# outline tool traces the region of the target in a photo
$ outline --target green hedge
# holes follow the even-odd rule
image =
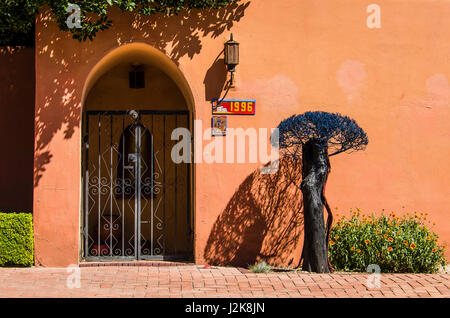
[[[32,266],[34,257],[33,254],[34,249],[33,238],[33,231],[32,214],[26,213],[0,213],[0,266]]]

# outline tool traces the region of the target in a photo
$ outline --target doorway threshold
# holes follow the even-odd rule
[[[164,261],[136,260],[132,261],[83,261],[79,263],[79,267],[89,267],[112,266],[136,266],[159,267],[182,266],[192,266],[196,264],[188,261],[185,262],[181,261]]]

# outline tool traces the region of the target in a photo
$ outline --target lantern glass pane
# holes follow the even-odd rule
[[[225,52],[225,60],[226,64],[233,65],[237,65],[239,62],[238,50],[238,46],[234,44],[230,44],[232,45],[227,45]]]
[[[237,45],[233,45],[233,49],[234,53],[233,54],[233,59],[235,65],[239,64],[239,46]]]

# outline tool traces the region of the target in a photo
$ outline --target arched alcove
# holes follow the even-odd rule
[[[88,75],[83,90],[82,97],[83,107],[92,88],[103,75],[108,72],[121,65],[140,64],[152,66],[160,70],[169,77],[178,88],[184,98],[188,110],[193,113],[195,112],[193,95],[186,79],[175,63],[163,53],[157,49],[145,43],[130,43],[122,46],[113,50],[104,56],[93,68]]]
[[[88,260],[146,259],[155,260],[192,259],[193,249],[192,163],[176,164],[171,157],[171,150],[176,141],[170,140],[173,129],[182,127],[191,130],[194,107],[192,93],[181,71],[166,55],[147,44],[134,43],[119,47],[102,58],[89,74],[83,92],[83,102],[82,183],[83,187],[81,252],[83,259]]]

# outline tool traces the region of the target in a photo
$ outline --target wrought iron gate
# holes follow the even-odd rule
[[[141,259],[186,259],[192,254],[191,243],[192,239],[190,207],[189,167],[187,163],[175,164],[171,159],[171,150],[174,143],[171,139],[171,131],[177,127],[188,128],[188,112],[120,111],[87,111],[85,115],[84,156],[84,176],[83,253],[86,260]]]

